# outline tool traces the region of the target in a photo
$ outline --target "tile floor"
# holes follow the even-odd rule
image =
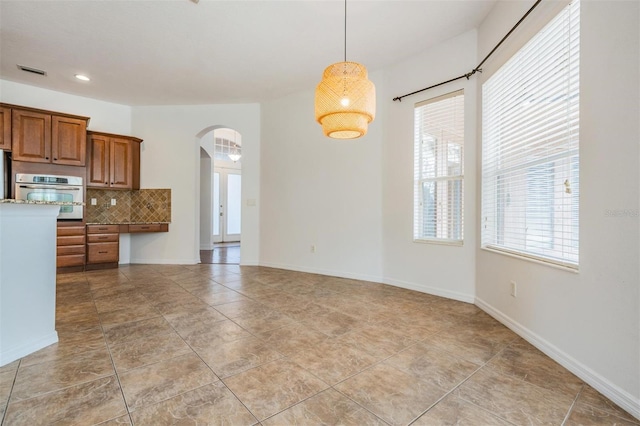
[[[374,283],[264,268],[227,265],[163,266],[135,264],[114,270],[58,275],[57,320],[59,342],[0,369],[0,416],[4,425],[72,424],[135,425],[189,424],[262,425],[436,425],[445,424],[498,425],[550,424],[583,425],[600,424],[637,425],[638,421],[473,305]]]
[[[240,242],[236,243],[217,243],[213,250],[200,250],[200,255],[201,263],[206,264],[240,264]]]

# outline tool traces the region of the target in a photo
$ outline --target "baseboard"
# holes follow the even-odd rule
[[[200,259],[199,257],[195,259],[133,259],[135,258],[130,259],[130,264],[156,264],[179,265],[191,265],[200,263]]]
[[[200,250],[213,250],[214,248],[214,244],[201,244],[200,246]]]
[[[416,291],[463,302],[470,303],[474,303],[476,299],[474,295],[438,288],[410,282],[393,279],[389,278],[385,278],[383,283],[398,287]]]
[[[509,328],[517,334],[554,360],[615,403],[635,417],[640,419],[640,400],[611,382],[585,365],[578,361],[543,338],[499,311],[481,299],[476,297],[475,302],[478,307]]]
[[[304,272],[337,277],[360,280],[380,283],[382,281],[380,277],[363,274],[357,274],[341,271],[330,270],[319,268],[314,268],[296,265],[282,264],[274,262],[265,262],[263,261],[258,264],[261,266],[300,272]]]
[[[23,344],[17,347],[12,348],[6,351],[0,351],[0,367],[5,365],[39,350],[45,347],[58,342],[58,336],[55,330],[53,332],[35,340]]]

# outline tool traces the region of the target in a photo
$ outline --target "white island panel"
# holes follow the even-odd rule
[[[0,367],[58,341],[55,325],[56,277],[56,223],[60,205],[9,203],[0,203]]]

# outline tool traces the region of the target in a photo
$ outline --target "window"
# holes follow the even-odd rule
[[[241,139],[240,134],[231,129],[223,128],[214,130],[214,160],[231,161],[230,155],[236,155],[241,156],[242,152]]]
[[[534,37],[483,85],[482,120],[482,247],[525,256],[574,268],[578,267],[579,139],[579,2],[575,0]]]
[[[416,104],[414,111],[415,132],[414,137],[414,241],[433,241],[463,243],[463,201],[464,179],[464,95],[462,90]]]

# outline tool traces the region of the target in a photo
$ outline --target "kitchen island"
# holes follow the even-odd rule
[[[55,325],[56,283],[56,223],[61,203],[2,199],[0,203],[0,367],[58,341]]]

